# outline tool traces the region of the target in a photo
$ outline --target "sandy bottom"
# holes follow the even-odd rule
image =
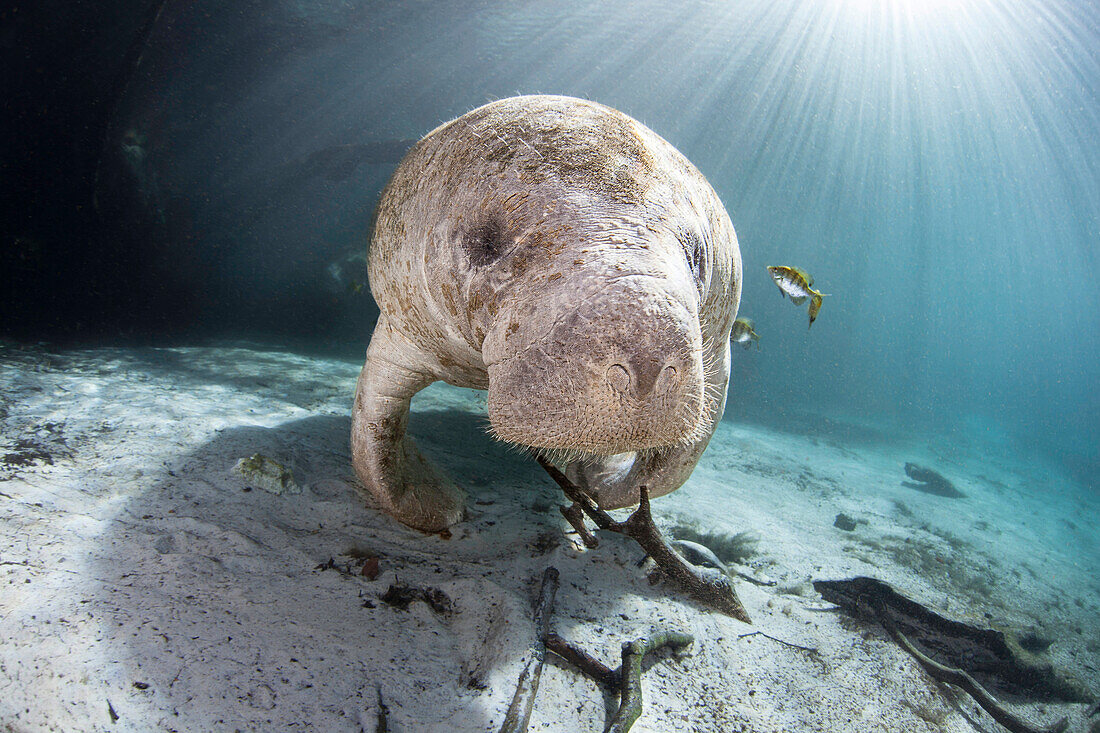
[[[423,450],[469,491],[469,518],[447,539],[413,533],[374,510],[358,493],[348,459],[349,407],[359,364],[246,347],[53,351],[7,344],[0,346],[0,724],[8,731],[243,730],[375,731],[380,690],[391,731],[489,731],[499,727],[536,634],[530,611],[543,570],[553,564],[562,575],[551,627],[614,667],[622,642],[666,627],[688,631],[697,639],[689,656],[658,656],[644,676],[645,711],[635,731],[1002,731],[966,696],[934,682],[879,629],[855,621],[815,594],[810,581],[872,574],[950,616],[1045,637],[1056,665],[1100,691],[1100,546],[1097,498],[1068,483],[1054,468],[1027,461],[1009,445],[979,446],[951,436],[904,437],[872,430],[786,433],[725,421],[686,487],[653,503],[662,527],[720,536],[751,532],[740,571],[776,581],[773,587],[736,582],[753,626],[703,610],[663,584],[649,585],[633,542],[605,534],[598,549],[582,551],[556,511],[561,493],[531,459],[486,437],[483,394],[437,385],[416,397],[411,428]],[[530,730],[600,731],[617,701],[580,674],[549,662],[544,671]],[[966,498],[946,499],[901,486],[905,460],[932,466],[952,479]],[[291,469],[295,483],[278,492],[251,484],[233,466],[258,453]],[[446,614],[418,601],[401,610],[380,600],[393,582],[441,589],[453,606]],[[1068,714],[1074,729],[1087,729],[1083,705],[1022,703],[1011,709],[1040,723]],[[367,556],[378,557],[380,574],[372,581],[359,572]],[[833,526],[840,512],[855,521],[852,531]]]

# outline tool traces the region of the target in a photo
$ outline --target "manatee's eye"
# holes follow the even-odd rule
[[[473,227],[466,231],[462,238],[462,246],[469,260],[474,266],[481,267],[492,263],[505,254],[507,248],[503,236],[503,230],[499,223],[494,220],[490,220]]]
[[[700,288],[702,288],[706,277],[706,257],[705,248],[702,239],[694,232],[682,232],[679,238],[683,246],[688,265]]]

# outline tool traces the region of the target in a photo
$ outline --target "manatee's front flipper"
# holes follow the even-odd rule
[[[605,458],[573,461],[566,466],[565,473],[572,481],[592,494],[602,509],[614,509],[636,505],[639,501],[639,487],[644,485],[648,488],[651,497],[663,496],[679,488],[688,478],[710,440],[708,436],[697,442],[687,446],[652,450],[636,454],[619,454]]]
[[[440,472],[420,453],[411,437],[406,434],[410,402],[414,394],[435,380],[427,371],[417,367],[426,363],[425,355],[406,339],[392,330],[383,315],[373,334],[358,382],[352,418],[351,448],[353,464],[358,477],[383,510],[407,526],[427,532],[437,532],[463,519],[465,495],[450,479]]]

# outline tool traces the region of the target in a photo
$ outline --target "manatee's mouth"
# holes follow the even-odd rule
[[[674,364],[634,362],[624,357],[607,357],[590,361],[573,353],[572,358],[556,358],[541,348],[527,351],[522,358],[508,360],[489,367],[488,413],[492,434],[500,440],[549,452],[558,456],[593,454],[605,456],[694,443],[706,435],[709,425],[701,360],[698,353],[679,354]]]

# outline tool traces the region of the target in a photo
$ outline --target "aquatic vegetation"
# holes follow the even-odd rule
[[[924,526],[919,529],[934,535],[931,537],[915,534],[905,536],[890,534],[878,537],[851,535],[855,543],[844,547],[844,551],[872,566],[881,565],[883,554],[894,564],[909,569],[926,581],[950,588],[955,595],[969,600],[984,607],[1001,607],[995,590],[1006,582],[998,562],[982,554],[969,543],[948,532]],[[1010,569],[1007,573],[1019,575]]]
[[[892,503],[895,510],[902,517],[910,518],[914,516],[914,514],[910,507],[902,501],[898,500],[893,500]]]
[[[836,515],[833,526],[844,531],[854,531],[857,525],[857,521],[842,512]]]
[[[261,488],[275,494],[292,493],[301,493],[301,488],[295,482],[291,471],[271,458],[258,454],[254,454],[250,457],[240,459],[232,469],[247,480],[251,486]]]
[[[710,549],[725,565],[734,564],[744,565],[757,554],[758,537],[749,531],[743,531],[732,535],[727,533],[706,531],[693,523],[682,522],[670,528],[669,533],[676,538],[700,544]]]

